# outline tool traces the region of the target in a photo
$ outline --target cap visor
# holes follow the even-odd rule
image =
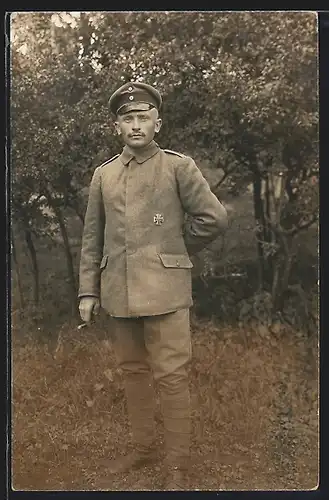
[[[134,103],[125,104],[120,107],[117,111],[117,114],[121,114],[120,115],[135,111],[148,111],[153,108],[155,106],[149,103],[138,102],[134,102]]]

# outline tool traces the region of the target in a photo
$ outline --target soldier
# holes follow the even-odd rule
[[[108,462],[108,473],[125,472],[151,463],[158,459],[154,415],[155,407],[154,380],[158,385],[164,426],[165,450],[165,475],[164,490],[188,489],[188,473],[191,427],[189,385],[187,367],[191,357],[191,343],[189,319],[189,309],[192,305],[191,282],[191,256],[213,241],[227,226],[226,210],[214,194],[192,158],[176,152],[160,148],[153,138],[160,131],[162,97],[154,87],[143,83],[129,82],[117,89],[109,99],[110,108],[115,117],[115,127],[124,144],[123,151],[96,168],[90,184],[88,203],[85,218],[80,265],[79,311],[83,320],[89,322],[101,306],[111,317],[114,350],[118,365],[122,370],[133,441],[133,451]]]

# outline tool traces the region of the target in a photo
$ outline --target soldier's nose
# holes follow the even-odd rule
[[[137,119],[135,120],[134,121],[132,125],[133,130],[136,131],[134,130],[138,130],[140,129],[140,125]]]

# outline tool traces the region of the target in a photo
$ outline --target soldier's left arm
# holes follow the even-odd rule
[[[188,253],[191,255],[200,251],[222,233],[227,229],[228,223],[227,213],[225,208],[211,190],[207,181],[204,177],[192,158],[186,157],[183,161],[178,164],[176,168],[176,176],[181,203],[185,211],[189,216],[184,228],[184,239]]]

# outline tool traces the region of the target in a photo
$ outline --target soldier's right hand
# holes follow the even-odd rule
[[[79,304],[79,310],[81,318],[84,322],[89,323],[92,319],[93,315],[97,315],[99,313],[100,307],[100,302],[98,298],[96,297],[90,296],[86,296],[88,297],[82,297]]]

